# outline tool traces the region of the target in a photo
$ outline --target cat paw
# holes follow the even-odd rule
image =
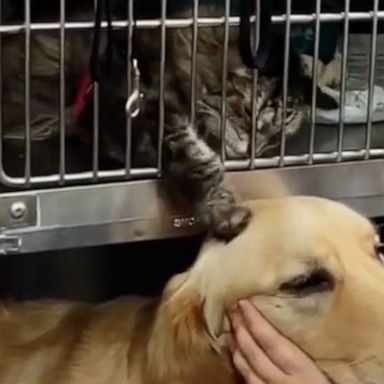
[[[229,241],[238,236],[247,226],[251,217],[251,211],[247,208],[238,204],[233,193],[225,188],[219,187],[211,190],[204,201],[200,206],[199,215],[202,221],[212,236],[220,240]]]
[[[212,208],[211,222],[210,225],[212,229],[212,235],[216,238],[221,240],[230,241],[237,236],[245,229],[249,222],[251,215],[250,210],[244,207],[237,205],[222,205],[218,204]]]

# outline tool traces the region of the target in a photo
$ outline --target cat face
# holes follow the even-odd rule
[[[250,136],[254,122],[256,128],[255,137],[255,155],[260,155],[269,149],[277,146],[282,128],[285,127],[287,136],[295,134],[308,120],[311,90],[311,80],[301,73],[301,68],[296,66],[294,52],[290,60],[293,67],[288,75],[292,75],[288,83],[286,109],[283,104],[283,88],[284,46],[273,44],[265,71],[259,71],[256,86],[254,86],[254,72],[244,66],[239,54],[238,45],[238,30],[234,26],[229,29],[226,69],[226,82],[223,90],[224,46],[225,36],[224,26],[218,27],[200,27],[197,35],[196,74],[197,102],[200,109],[199,130],[215,148],[220,148],[221,127],[225,125],[226,150],[228,158],[244,158],[248,156],[250,147]],[[179,82],[182,91],[187,99],[190,91],[192,65],[191,61],[193,42],[193,34],[190,28],[168,30],[168,63]],[[200,7],[200,16],[211,17],[222,17],[224,12],[217,7]],[[225,96],[226,119],[224,124],[221,123],[222,109],[224,104],[222,98],[224,90]],[[188,12],[176,16],[180,17],[191,16]]]

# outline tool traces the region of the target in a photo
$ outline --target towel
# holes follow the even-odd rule
[[[346,90],[344,112],[345,110],[344,122],[347,124],[365,124],[368,120],[368,113],[369,93],[368,89],[363,90]],[[371,117],[373,123],[384,121],[384,88],[375,84],[373,89],[372,106],[372,112]],[[316,121],[318,124],[333,125],[339,123],[340,119],[340,109],[330,110],[325,110],[317,109],[316,114]],[[328,87],[323,87],[322,90],[337,101],[339,104],[340,98],[340,92]]]

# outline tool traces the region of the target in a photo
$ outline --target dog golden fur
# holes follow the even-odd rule
[[[232,367],[221,337],[228,329],[226,313],[239,299],[254,296],[262,313],[280,330],[303,348],[337,384],[376,384],[384,382],[384,269],[376,249],[378,239],[374,228],[368,220],[341,204],[318,198],[306,197],[285,197],[246,203],[253,213],[252,219],[243,233],[229,243],[207,240],[193,266],[187,271],[172,278],[159,299],[123,298],[98,306],[72,303],[42,302],[2,305],[0,315],[0,384],[232,384],[240,382]]]

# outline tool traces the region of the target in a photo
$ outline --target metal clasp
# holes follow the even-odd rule
[[[5,256],[5,255],[16,254],[20,253],[21,248],[22,244],[22,239],[20,238],[21,237],[2,234],[0,234],[0,255]]]
[[[140,112],[140,101],[143,97],[143,95],[140,91],[140,71],[139,71],[137,59],[133,59],[132,67],[133,77],[133,91],[127,100],[125,108],[127,117],[134,118],[138,116]]]

